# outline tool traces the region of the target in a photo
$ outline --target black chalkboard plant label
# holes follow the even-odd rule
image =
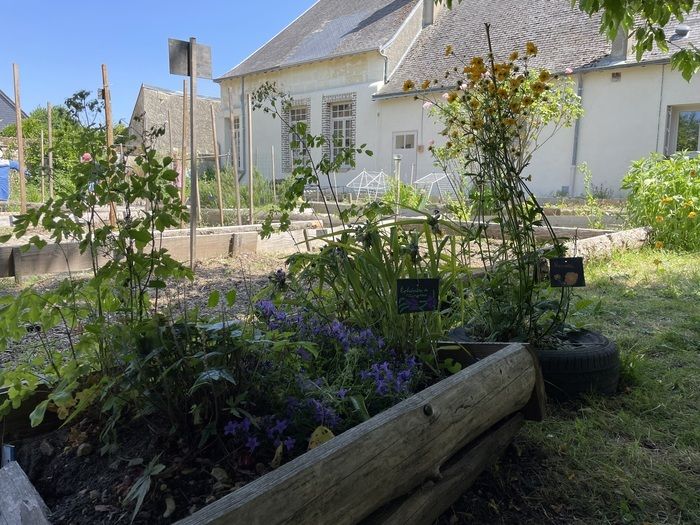
[[[432,311],[438,310],[440,278],[421,278],[419,279],[397,279],[397,291],[398,313],[401,314]]]
[[[583,262],[583,257],[549,258],[550,268],[549,272],[550,276],[550,283],[552,287],[585,287],[585,282]]]

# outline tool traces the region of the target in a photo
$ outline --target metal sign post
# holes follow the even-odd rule
[[[170,74],[190,76],[190,146],[191,168],[190,215],[190,268],[194,269],[196,258],[196,234],[198,211],[198,178],[196,162],[195,106],[196,102],[196,77],[212,79],[211,64],[211,47],[195,43],[197,38],[191,37],[189,42],[172,39],[169,39],[169,54]],[[184,153],[183,155],[183,181],[184,179]]]

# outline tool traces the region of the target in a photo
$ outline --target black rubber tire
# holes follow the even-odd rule
[[[614,342],[600,334],[586,330],[579,330],[566,334],[565,340],[570,344],[571,348],[558,348],[536,349],[542,370],[548,396],[560,399],[575,397],[581,394],[591,392],[609,395],[616,394],[620,373],[620,361],[619,352]]]

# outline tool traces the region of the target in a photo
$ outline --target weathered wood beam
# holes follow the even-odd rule
[[[503,453],[523,424],[523,415],[516,413],[488,431],[479,438],[453,456],[441,469],[437,478],[426,482],[418,490],[378,511],[362,523],[366,525],[403,525],[408,524],[417,525],[430,525],[445,511],[471,486],[482,471],[496,461]]]
[[[217,501],[181,521],[181,525],[243,523],[268,525],[280,523],[303,524],[332,523],[337,525],[357,523],[386,503],[413,490],[438,474],[441,466],[458,451],[507,416],[522,409],[531,397],[536,381],[536,368],[532,356],[522,344],[513,343],[459,373],[447,378]]]

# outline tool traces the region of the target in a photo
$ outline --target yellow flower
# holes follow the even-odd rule
[[[409,91],[415,88],[415,83],[411,80],[406,80],[403,85],[403,91]]]
[[[662,198],[661,203],[663,205],[669,204],[673,202],[674,199],[672,197],[666,196]]]
[[[693,211],[692,211],[688,214],[688,218],[691,219],[691,220],[696,218],[697,216],[697,212]]]
[[[538,78],[542,82],[546,82],[551,78],[551,74],[546,70],[541,70],[541,71]]]
[[[538,52],[538,49],[536,45],[532,42],[527,42],[526,45],[526,54],[529,56],[536,56]]]
[[[421,89],[426,90],[430,87],[430,80],[424,80],[422,84],[421,85]]]
[[[478,109],[480,106],[480,102],[475,98],[471,98],[469,102],[470,107],[474,110]]]
[[[453,102],[457,99],[457,95],[458,96],[456,92],[450,92],[447,98],[447,100],[449,103]]]
[[[662,249],[664,247],[664,243],[661,241],[656,241],[655,246],[656,249]]]
[[[692,178],[696,177],[697,173],[696,170],[691,170],[689,174],[691,178]]]
[[[471,64],[474,66],[482,66],[484,65],[484,61],[482,57],[473,57],[471,60]]]
[[[500,97],[505,99],[506,98],[508,97],[508,90],[502,87],[500,88],[499,88],[497,92]]]
[[[660,215],[657,215],[656,218],[656,222],[662,222],[664,221],[664,217]]]
[[[450,56],[452,53],[453,55],[453,49],[451,45],[447,45],[445,49],[445,56]]]
[[[686,207],[691,208],[695,205],[694,204],[692,200],[688,200],[684,202],[683,206]]]
[[[521,106],[519,102],[517,101],[511,101],[509,105],[510,110],[514,113],[519,113]]]
[[[517,60],[519,57],[519,53],[516,51],[515,51],[510,54],[509,59],[511,62]]]
[[[544,83],[539,81],[538,81],[532,84],[532,90],[536,95],[540,95],[544,92],[546,88]]]
[[[523,105],[527,106],[531,105],[534,101],[532,97],[528,95],[527,95],[523,97],[522,101]]]
[[[517,124],[516,120],[512,118],[505,118],[503,121],[503,122],[506,126],[513,127]]]

